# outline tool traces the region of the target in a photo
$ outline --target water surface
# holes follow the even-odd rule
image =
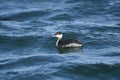
[[[0,80],[119,80],[120,78],[120,8],[120,0],[21,0],[0,0]],[[51,37],[58,31],[63,32],[65,38],[71,38],[80,40],[84,44],[81,49],[73,50],[64,50],[58,49],[55,45],[56,39]]]

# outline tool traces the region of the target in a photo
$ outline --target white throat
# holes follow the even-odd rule
[[[56,46],[58,46],[58,42],[61,40],[58,38],[56,44]]]
[[[57,47],[59,42],[62,38],[63,36],[61,33],[60,35],[56,35],[57,39],[58,37],[56,44]]]

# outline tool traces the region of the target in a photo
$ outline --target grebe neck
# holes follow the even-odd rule
[[[58,45],[58,44],[61,39],[62,38],[58,38],[56,44],[57,47]]]

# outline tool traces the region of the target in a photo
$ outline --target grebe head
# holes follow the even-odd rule
[[[61,32],[56,32],[54,37],[59,38],[57,39],[62,39],[63,35]]]

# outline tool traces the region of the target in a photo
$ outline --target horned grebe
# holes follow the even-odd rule
[[[61,47],[81,47],[82,45],[82,43],[77,40],[72,39],[62,40],[63,34],[60,32],[56,32],[54,37],[58,38],[57,43],[56,41],[56,46]]]

